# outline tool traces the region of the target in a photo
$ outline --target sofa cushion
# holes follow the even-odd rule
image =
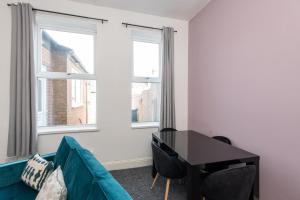
[[[36,190],[40,190],[42,187],[47,177],[51,174],[54,169],[54,166],[52,161],[49,162],[41,157],[39,156],[41,155],[37,154],[32,157],[34,158],[29,159],[25,168],[23,171],[21,178],[24,183]]]
[[[67,198],[67,188],[66,188],[63,176],[63,173],[60,167],[60,165],[47,179],[37,196],[36,199],[37,200],[66,200]]]
[[[66,136],[64,136],[60,144],[55,157],[54,162],[55,168],[58,168],[56,167],[61,166],[62,171],[64,168],[65,163],[71,150],[74,149],[82,149],[82,148],[79,144],[74,138]]]
[[[101,200],[132,200],[132,199],[125,189],[111,176],[104,179],[99,180],[93,183],[93,186],[90,193],[88,197],[88,200],[96,200],[94,199]]]
[[[38,192],[26,185],[22,182],[18,182],[18,183],[8,186],[0,188],[0,199],[7,200],[34,200],[36,197]]]

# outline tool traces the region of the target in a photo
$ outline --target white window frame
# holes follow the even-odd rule
[[[81,80],[72,80],[72,92],[71,90],[72,96],[71,94],[72,102],[72,108],[76,108],[82,106],[83,106],[83,86]],[[79,83],[79,87],[78,85]],[[73,96],[74,94],[74,98]]]
[[[35,99],[37,99],[36,101],[37,107],[36,105],[37,114],[37,118],[39,121],[37,119],[37,126],[38,126],[40,121],[40,123],[44,124],[46,122],[47,118],[45,117],[45,113],[46,115],[48,111],[47,106],[47,95],[42,95],[41,98],[41,110],[38,109],[39,105],[38,104],[38,97]],[[47,91],[47,80],[45,79],[40,79],[41,87],[41,92],[46,91]],[[36,92],[38,95],[38,82],[39,80],[37,78],[36,87]],[[42,64],[41,68],[44,69],[47,67],[43,65]]]
[[[131,84],[132,85],[132,83],[157,83],[161,84],[162,66],[162,43],[161,32],[159,31],[145,31],[137,30],[133,29],[131,33],[131,38],[132,66],[132,80]],[[159,56],[159,77],[155,78],[151,77],[138,77],[134,76],[134,42],[141,42],[159,44],[159,51],[160,49]],[[158,128],[160,122],[132,122],[131,120],[131,127],[135,129],[152,128]],[[131,118],[132,120],[132,112],[131,107]],[[132,90],[132,86],[131,86],[131,91]]]
[[[96,71],[96,49],[97,39],[98,25],[95,21],[89,20],[84,20],[76,18],[42,13],[37,13],[36,18],[35,35],[36,41],[35,39],[36,68],[36,81],[40,78],[44,78],[46,80],[92,80],[96,81],[97,86]],[[88,34],[94,36],[94,67],[93,74],[81,74],[62,72],[45,72],[41,71],[42,61],[41,53],[42,51],[42,37],[41,30],[44,29],[73,33]],[[59,133],[57,134],[73,132],[71,133],[82,132],[93,132],[98,131],[98,115],[97,108],[98,106],[96,102],[96,114],[95,118],[96,122],[95,124],[75,125],[50,126],[42,127],[37,127],[38,134],[52,134]],[[96,99],[98,99],[98,87],[96,87]]]
[[[42,113],[47,111],[47,105],[46,107],[47,103],[47,97],[46,95],[42,95],[41,98],[41,103],[40,101],[41,105],[41,110],[38,109],[38,105],[37,108],[37,112],[39,113]],[[42,80],[44,79],[40,80],[40,86],[42,91],[46,91],[47,87],[46,86],[46,80]],[[38,100],[37,103],[38,104]]]

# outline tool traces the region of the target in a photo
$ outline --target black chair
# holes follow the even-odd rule
[[[213,173],[207,176],[204,180],[201,187],[201,192],[203,196],[203,199],[208,200],[249,200],[254,183],[256,173],[256,169],[254,165],[248,165],[248,166],[223,170]]]
[[[222,142],[226,143],[230,145],[232,145],[231,140],[228,138],[224,136],[213,136],[215,137],[211,137]]]
[[[151,188],[152,190],[154,187],[156,182],[159,175],[164,177],[167,178],[165,197],[164,199],[167,200],[168,198],[169,189],[170,185],[170,180],[173,179],[180,179],[184,178],[186,174],[186,170],[185,163],[179,160],[177,157],[171,156],[163,150],[154,142],[152,142],[153,159],[157,172],[152,185]]]
[[[158,144],[160,148],[164,150],[167,154],[168,153],[169,156],[178,157],[178,154],[166,145],[162,143],[163,144]],[[177,131],[176,129],[172,128],[164,128],[159,131],[161,132],[166,132],[173,131]],[[157,172],[155,168],[155,165],[153,160],[152,173],[152,177],[154,178],[156,176]]]

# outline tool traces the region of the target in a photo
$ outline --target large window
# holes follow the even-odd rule
[[[92,129],[96,128],[96,79],[94,67],[94,49],[96,30],[96,25],[94,26],[88,22],[76,20],[76,21],[63,18],[50,20],[49,16],[42,15],[37,17],[38,26],[37,27],[37,67],[36,71],[37,85],[37,126],[40,133],[44,132],[73,130]]]
[[[133,68],[132,91],[132,96],[131,119],[133,127],[148,126],[158,126],[159,122],[160,114],[160,99],[161,65],[161,39],[160,35],[155,32],[138,32],[134,31],[132,35],[133,59]]]

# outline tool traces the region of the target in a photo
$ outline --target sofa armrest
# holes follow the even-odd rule
[[[94,182],[89,195],[88,198],[88,200],[100,199],[119,200],[133,200],[132,198],[124,188],[110,175],[108,177],[95,181]]]
[[[21,175],[27,163],[28,159],[22,159],[24,160],[19,160],[17,161],[0,164],[0,188],[4,187],[17,183],[21,180]],[[49,161],[53,161],[55,156],[55,153],[49,153],[51,154],[42,155],[43,158]]]

